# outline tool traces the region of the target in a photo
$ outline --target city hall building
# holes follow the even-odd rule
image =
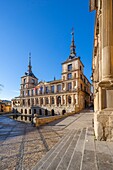
[[[21,77],[21,81],[20,96],[15,98],[16,99],[12,99],[12,107],[14,111],[24,114],[32,114],[36,113],[41,116],[59,114],[63,114],[71,112],[77,112],[85,108],[90,105],[91,84],[90,83],[84,74],[84,66],[82,62],[79,57],[76,56],[74,40],[74,32],[72,32],[72,39],[70,49],[70,54],[66,61],[65,60],[62,64],[62,68],[61,79],[59,80],[54,79],[53,81],[45,82],[46,81],[42,82],[42,81],[38,82],[38,78],[34,75],[32,71],[31,60],[31,56],[29,56],[29,60],[28,71],[25,75]]]

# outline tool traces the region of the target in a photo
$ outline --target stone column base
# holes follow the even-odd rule
[[[109,109],[105,109],[101,111],[95,112],[94,115],[94,127],[95,135],[97,140],[102,140],[107,141],[105,140],[109,141],[113,141],[113,108]]]

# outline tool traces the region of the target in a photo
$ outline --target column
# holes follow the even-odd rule
[[[108,79],[113,78],[113,0],[103,0],[102,3],[102,80],[110,80]]]

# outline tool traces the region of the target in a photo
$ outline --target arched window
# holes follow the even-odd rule
[[[29,114],[31,114],[31,109],[29,109]]]
[[[59,95],[57,98],[57,105],[61,104],[61,97]]]
[[[25,109],[25,114],[27,114],[27,109]]]
[[[21,113],[23,113],[23,109],[21,109]]]

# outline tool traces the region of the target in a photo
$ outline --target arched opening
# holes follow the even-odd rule
[[[34,109],[34,114],[36,114],[36,109]]]
[[[21,113],[23,113],[23,109],[21,109]]]
[[[42,111],[43,110],[39,109],[39,115],[42,115]]]
[[[51,110],[51,115],[54,116],[54,109]]]
[[[66,112],[65,108],[63,111],[62,109],[62,114],[63,116]]]
[[[59,95],[57,98],[57,105],[61,104],[61,97]]]
[[[21,116],[21,120],[23,120],[23,116]]]
[[[29,121],[31,121],[31,117],[29,117]]]
[[[49,110],[45,109],[45,116],[48,116],[48,111]]]
[[[31,114],[31,109],[29,109],[29,114]]]
[[[27,114],[27,109],[25,109],[25,114]]]
[[[68,96],[68,103],[71,104],[71,96]]]
[[[27,116],[25,116],[25,121],[27,121]]]

